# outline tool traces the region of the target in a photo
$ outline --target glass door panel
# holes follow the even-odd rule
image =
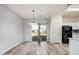
[[[32,41],[37,41],[38,37],[38,24],[36,23],[37,24],[32,24]]]
[[[32,41],[39,41],[37,40],[46,41],[47,39],[47,28],[46,24],[42,24],[38,23],[39,24],[35,23],[37,24],[32,24]]]
[[[40,24],[40,36],[42,41],[47,41],[47,28],[46,24]]]

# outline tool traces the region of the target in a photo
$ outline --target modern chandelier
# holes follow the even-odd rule
[[[32,10],[33,15],[33,19],[31,25],[36,25],[37,23],[35,21],[35,10]]]

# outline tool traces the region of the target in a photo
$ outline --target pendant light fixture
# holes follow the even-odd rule
[[[32,10],[33,14],[33,22],[31,23],[35,24],[35,10]]]
[[[37,23],[35,21],[35,10],[32,10],[33,15],[33,19],[31,25],[36,25]]]

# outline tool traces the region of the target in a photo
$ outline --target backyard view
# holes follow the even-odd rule
[[[32,39],[33,41],[37,41],[39,39],[39,35],[37,34],[40,34],[40,37],[42,41],[46,41],[47,35],[46,25],[42,24],[38,25],[40,24],[35,23],[37,24],[33,24],[32,27]],[[39,28],[40,25],[40,29]]]

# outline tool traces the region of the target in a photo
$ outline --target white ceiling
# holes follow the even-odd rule
[[[8,4],[10,5],[5,5],[7,6],[16,13],[22,17],[27,18],[25,19],[30,18],[34,17],[33,16],[32,10],[34,9],[35,11],[35,17],[38,18],[50,18],[51,16],[58,15],[63,15],[63,17],[70,18],[74,17],[78,17],[79,15],[79,11],[66,11],[67,9],[67,5],[65,4]],[[76,7],[74,8],[79,8],[79,4],[73,4],[68,8],[73,8]]]
[[[68,18],[70,18],[79,17],[79,11],[65,11],[63,15],[63,17]],[[79,8],[79,4],[73,4],[68,8]]]
[[[10,5],[6,5],[10,8],[16,13],[21,16],[25,18],[32,18],[33,16],[32,11],[34,8],[35,12],[35,17],[38,18],[49,18],[50,16],[57,15],[62,15],[64,12],[66,8],[66,5],[62,4],[8,4]]]

